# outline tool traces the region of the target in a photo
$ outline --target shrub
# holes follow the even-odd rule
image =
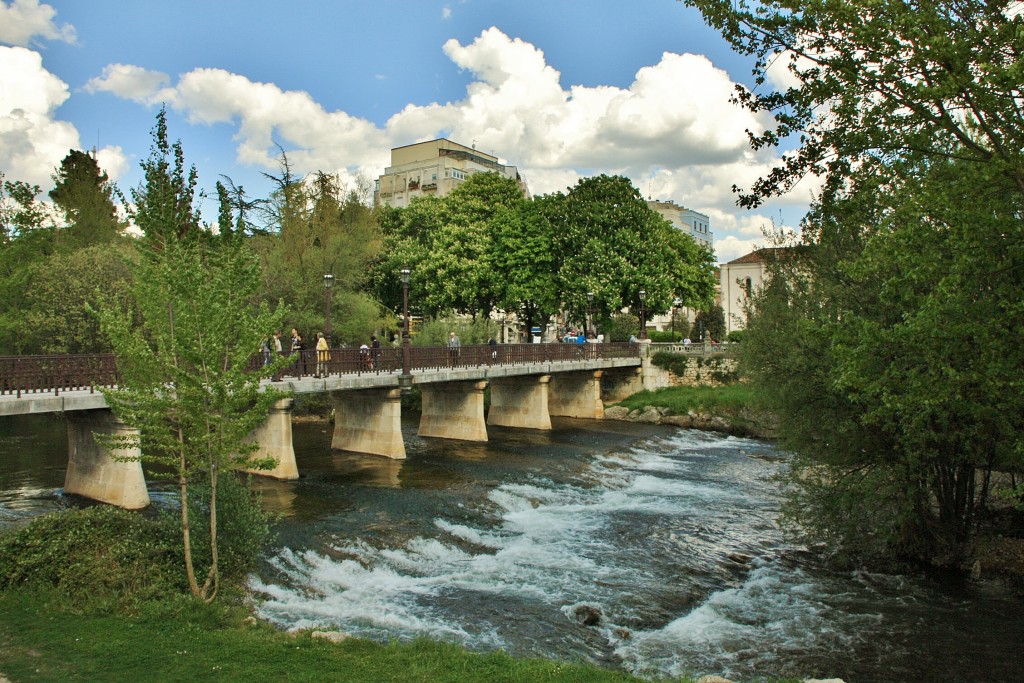
[[[50,587],[69,598],[73,604],[115,605],[162,596],[169,592],[179,592],[185,587],[184,573],[178,560],[180,541],[176,529],[163,520],[109,506],[97,506],[84,509],[67,510],[39,517],[26,526],[0,536],[0,588],[7,589],[21,586]]]

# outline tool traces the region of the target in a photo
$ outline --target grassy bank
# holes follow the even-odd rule
[[[643,391],[633,395],[617,404],[633,410],[651,406],[668,409],[674,414],[684,415],[689,412],[720,413],[738,413],[745,409],[753,409],[754,397],[749,385],[734,383],[715,387],[703,386],[681,386],[664,388],[653,391]]]
[[[354,638],[338,643],[312,638],[308,633],[290,635],[248,618],[245,610],[218,604],[209,606],[184,598],[145,603],[136,614],[82,614],[64,609],[59,595],[23,590],[0,593],[0,673],[12,681],[102,681],[112,683],[141,681],[334,681],[471,682],[571,681],[626,682],[641,679],[591,666],[512,658],[504,653],[474,654],[456,645],[424,640],[403,644],[380,644]]]

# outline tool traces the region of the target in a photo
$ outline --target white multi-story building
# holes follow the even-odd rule
[[[745,255],[724,264],[720,264],[720,283],[722,304],[727,332],[746,329],[748,304],[750,296],[762,288],[769,275],[768,263],[772,260],[786,257],[792,248],[786,247],[756,249]]]
[[[406,207],[414,197],[431,195],[441,197],[446,195],[466,178],[479,172],[494,172],[516,181],[526,197],[530,197],[528,187],[515,166],[502,164],[497,157],[443,138],[391,149],[391,164],[376,181],[374,191],[374,205],[386,205],[398,208]]]
[[[647,206],[667,220],[676,228],[689,235],[699,244],[711,249],[713,248],[713,234],[710,230],[710,220],[708,216],[699,212],[677,205],[674,201],[652,200],[647,200]]]

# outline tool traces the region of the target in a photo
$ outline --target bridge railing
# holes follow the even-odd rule
[[[410,370],[479,367],[493,365],[526,364],[560,361],[575,361],[592,359],[633,358],[639,356],[639,346],[633,343],[573,344],[556,343],[552,344],[501,344],[493,347],[488,345],[466,345],[456,348],[444,346],[410,346]],[[402,368],[402,347],[388,346],[377,349],[336,348],[323,352],[308,349],[302,351],[295,362],[281,373],[280,377],[326,376],[344,374],[385,374],[399,372]]]
[[[114,354],[76,354],[71,355],[13,356],[0,356],[0,395],[12,395],[19,396],[44,392],[58,394],[62,391],[81,390],[87,389],[93,392],[100,387],[112,387],[118,384],[119,378]]]
[[[458,348],[410,346],[410,367],[412,371],[448,368],[469,368],[496,365],[517,365],[549,362],[633,358],[639,357],[639,345],[634,343],[589,343],[581,345],[567,343],[539,344],[465,345]],[[87,355],[0,356],[0,395],[16,395],[81,390],[95,391],[99,387],[115,387],[120,380],[114,354],[91,354]],[[376,349],[336,348],[323,352],[308,348],[297,354],[295,361],[275,378],[363,374],[387,374],[400,372],[402,368],[402,347],[388,346]],[[255,354],[249,364],[255,368],[265,361],[264,357]]]

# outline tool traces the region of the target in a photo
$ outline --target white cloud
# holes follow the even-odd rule
[[[90,79],[83,88],[88,92],[109,92],[122,98],[148,105],[160,102],[162,89],[171,81],[166,73],[145,69],[134,65],[112,64],[104,68],[102,76]],[[172,95],[174,91],[168,91],[166,95]]]
[[[51,185],[51,175],[70,149],[81,149],[78,131],[71,123],[54,118],[55,110],[69,98],[68,86],[53,74],[43,68],[40,53],[25,48],[0,46],[0,168],[8,180],[20,180],[46,188]],[[126,161],[120,147],[109,147],[99,151],[98,156],[109,176],[114,179],[125,169]]]
[[[450,6],[444,6],[442,9],[442,20],[449,20],[452,15],[452,10]]]
[[[715,217],[712,226],[726,255],[753,240],[755,227],[770,222],[764,215],[745,214],[736,208],[732,185],[748,188],[777,161],[771,150],[750,151],[745,130],[761,131],[771,122],[730,102],[736,87],[725,72],[700,55],[664,53],[658,63],[639,69],[629,87],[566,85],[538,47],[491,27],[465,46],[451,39],[442,48],[454,65],[474,75],[462,100],[408,106],[393,115],[382,128],[342,111],[327,111],[306,92],[281,90],[276,84],[256,82],[221,69],[199,68],[180,76],[175,84],[164,74],[129,65],[113,64],[86,86],[92,92],[104,91],[148,105],[163,101],[195,123],[234,126],[238,161],[258,167],[276,169],[279,142],[297,173],[321,170],[376,178],[389,163],[389,149],[442,135],[506,158],[522,170],[535,194],[562,191],[586,174],[615,173],[632,177],[644,193],[675,201]],[[782,201],[800,206],[807,204],[809,188]]]
[[[23,47],[28,47],[35,42],[36,37],[72,43],[76,41],[75,28],[68,24],[58,26],[53,22],[57,12],[51,5],[39,4],[38,0],[14,0],[9,4],[0,0],[0,43]]]

